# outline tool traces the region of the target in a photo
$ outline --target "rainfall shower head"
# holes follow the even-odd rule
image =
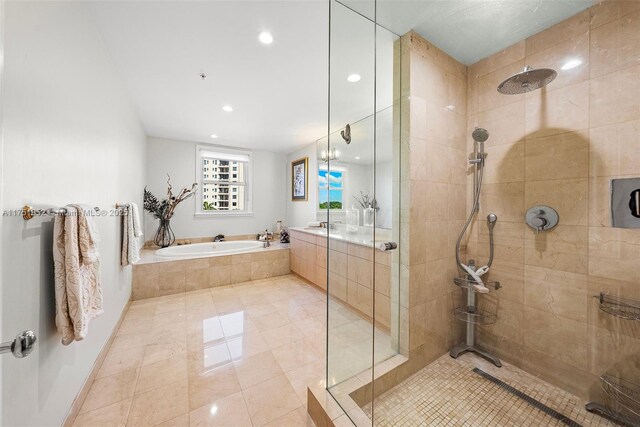
[[[472,133],[472,137],[474,141],[482,143],[486,141],[489,137],[489,134],[487,130],[483,128],[478,128],[476,127],[474,131]]]
[[[501,94],[510,95],[521,94],[535,90],[544,87],[555,79],[558,73],[555,70],[543,68],[544,69],[532,69],[531,67],[527,66],[519,73],[512,76],[501,83],[497,89]]]

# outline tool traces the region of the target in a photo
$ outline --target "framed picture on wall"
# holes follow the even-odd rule
[[[308,156],[291,162],[292,196],[292,201],[306,201],[308,198]]]

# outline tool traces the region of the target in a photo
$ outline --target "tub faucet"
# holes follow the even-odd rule
[[[214,242],[223,242],[225,240],[225,236],[221,234],[218,235],[214,237]]]
[[[270,241],[270,237],[272,237],[272,233],[271,233],[267,230],[266,229],[263,238],[264,236],[264,243],[263,247],[266,248],[270,247],[271,246]]]

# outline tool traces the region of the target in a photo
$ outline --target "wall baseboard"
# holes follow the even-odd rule
[[[62,426],[65,427],[72,427],[76,419],[94,381],[104,361],[128,310],[132,301],[130,299],[125,306],[116,325],[115,325],[109,338],[106,342],[99,354],[90,372],[81,389],[74,400]]]

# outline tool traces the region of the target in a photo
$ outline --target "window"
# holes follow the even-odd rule
[[[251,212],[250,197],[250,163],[251,157],[250,153],[224,150],[214,152],[213,147],[199,147],[196,151],[196,161],[199,185],[201,189],[198,193],[198,202],[197,214],[247,214]],[[233,198],[228,197],[232,192]],[[231,175],[230,170],[235,171]],[[230,199],[234,200],[230,204]]]
[[[325,169],[319,169],[318,174],[318,189],[319,209],[322,210],[330,209],[335,210],[340,210],[344,209],[345,179],[346,171],[342,170],[333,170],[329,171]]]

